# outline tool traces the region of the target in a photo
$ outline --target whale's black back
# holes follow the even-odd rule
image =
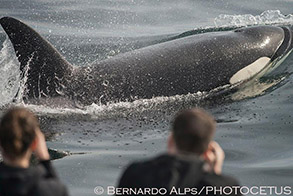
[[[209,33],[191,36],[159,44],[137,50],[124,54],[118,55],[110,59],[99,62],[92,66],[93,70],[90,74],[96,76],[99,81],[95,88],[104,92],[102,99],[106,102],[112,100],[121,100],[143,98],[150,98],[158,96],[166,96],[179,95],[201,91],[208,91],[217,87],[228,84],[231,77],[238,71],[252,63],[261,57],[266,57],[270,58],[274,55],[284,38],[284,33],[280,27],[269,27],[249,28],[226,32]],[[83,97],[93,97],[88,94]],[[100,85],[104,83],[108,84],[106,86]],[[96,84],[91,84],[91,88]],[[92,92],[89,90],[83,92]],[[99,100],[90,100],[94,102]]]
[[[284,33],[283,29],[278,27],[264,26],[239,29],[234,31],[199,34],[173,40],[136,50],[96,63],[89,67],[72,67],[50,44],[31,28],[16,19],[5,17],[0,19],[0,23],[12,42],[21,65],[20,69],[22,73],[27,76],[26,91],[25,96],[28,100],[43,97],[54,97],[61,96],[84,104],[88,104],[100,102],[133,100],[141,98],[150,98],[158,96],[166,96],[179,95],[201,91],[208,91],[217,87],[229,84],[229,80],[235,73],[262,57],[274,59],[281,55],[291,44],[284,45],[284,41],[290,43],[292,39],[284,39],[284,35],[292,33]],[[27,65],[29,65],[28,73],[25,74]]]

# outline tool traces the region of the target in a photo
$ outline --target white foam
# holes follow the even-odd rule
[[[73,115],[82,118],[83,114],[87,116],[83,116],[88,119],[89,117],[94,119],[97,118],[101,119],[104,118],[110,119],[108,118],[126,117],[130,115],[138,115],[150,111],[155,111],[164,110],[164,108],[168,108],[176,104],[194,102],[198,102],[210,94],[206,92],[198,92],[196,93],[190,93],[186,95],[178,95],[167,97],[155,97],[151,99],[141,99],[131,102],[127,102],[109,103],[105,105],[99,104],[94,103],[88,106],[81,108],[61,108],[59,107],[53,108],[49,106],[41,105],[36,105],[20,103],[16,105],[28,107],[30,109],[34,112],[40,115],[46,114],[46,116],[55,116],[65,117],[69,115]]]
[[[255,15],[255,16],[250,14],[240,15],[228,15],[222,14],[215,18],[214,23],[216,27],[239,27],[255,25],[260,25],[281,24],[292,24],[293,22],[293,16],[292,14],[286,15],[282,14],[280,10],[268,10],[266,11],[265,11],[259,15]]]

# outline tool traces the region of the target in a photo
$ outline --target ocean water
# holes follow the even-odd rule
[[[237,177],[241,184],[247,186],[273,185],[278,187],[288,185],[293,186],[293,90],[293,55],[291,54],[271,73],[249,83],[238,91],[206,99],[210,94],[206,92],[200,92],[183,96],[159,97],[148,100],[138,100],[132,103],[124,102],[104,105],[94,104],[80,108],[56,107],[41,105],[26,105],[18,96],[18,104],[28,107],[39,115],[55,165],[63,182],[68,186],[71,195],[95,195],[94,190],[95,186],[115,186],[123,170],[130,162],[147,158],[165,152],[166,142],[170,127],[169,122],[176,111],[186,107],[201,106],[214,115],[218,122],[216,139],[226,152],[224,173]],[[110,58],[114,55],[157,43],[164,39],[179,35],[185,32],[198,33],[202,31],[219,31],[225,28],[234,28],[253,25],[279,25],[286,24],[293,25],[292,0],[268,0],[264,1],[250,0],[237,1],[227,0],[212,1],[186,0],[99,0],[40,0],[36,1],[28,0],[0,0],[0,16],[11,16],[20,19],[31,26],[54,45],[69,62],[78,66],[84,66],[94,61]],[[18,62],[11,44],[0,27],[0,86],[0,114],[11,104],[18,89],[23,89],[24,82],[19,79]]]

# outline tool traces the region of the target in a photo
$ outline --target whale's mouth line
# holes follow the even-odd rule
[[[258,79],[269,72],[273,71],[276,68],[289,56],[292,51],[292,46],[291,48],[293,36],[292,32],[288,26],[283,26],[279,27],[282,28],[284,32],[284,38],[283,40],[280,44],[278,48],[272,56],[271,58],[267,57],[261,57],[254,62],[240,70],[236,73],[230,78],[230,84],[245,83],[249,81],[254,79]]]
[[[273,61],[278,58],[282,56],[285,56],[283,55],[289,53],[292,47],[291,48],[292,42],[293,37],[291,29],[287,26],[281,26],[283,27],[279,27],[283,29],[284,33],[284,39],[282,43],[280,45],[277,50],[272,57],[272,61]]]
[[[292,53],[293,49],[290,49],[289,52],[285,53],[282,55],[276,58],[265,66],[259,73],[255,75],[254,79],[258,79],[270,73],[281,65],[286,58]]]
[[[285,76],[284,74],[270,82],[269,84],[265,83],[265,84],[260,82],[260,79],[268,75],[278,68],[288,56],[292,53],[293,49],[292,48],[289,52],[276,58],[272,61],[267,64],[263,69],[252,77],[245,81],[242,81],[237,84],[234,85],[237,89],[237,90],[231,97],[232,100],[237,101],[252,97],[255,97],[261,95],[266,91],[272,87],[278,84],[285,79],[287,75]]]

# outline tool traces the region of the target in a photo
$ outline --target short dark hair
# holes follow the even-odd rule
[[[173,122],[172,127],[173,136],[177,147],[180,151],[184,152],[200,154],[204,153],[207,149],[209,144],[213,137],[215,131],[216,125],[214,118],[202,109],[198,108],[183,110],[177,114]]]
[[[39,123],[37,118],[32,112],[27,109],[19,107],[14,107],[7,111],[2,118],[0,124],[0,144],[6,156],[11,158],[15,158],[23,155],[29,148],[36,136],[36,129],[39,128]]]

